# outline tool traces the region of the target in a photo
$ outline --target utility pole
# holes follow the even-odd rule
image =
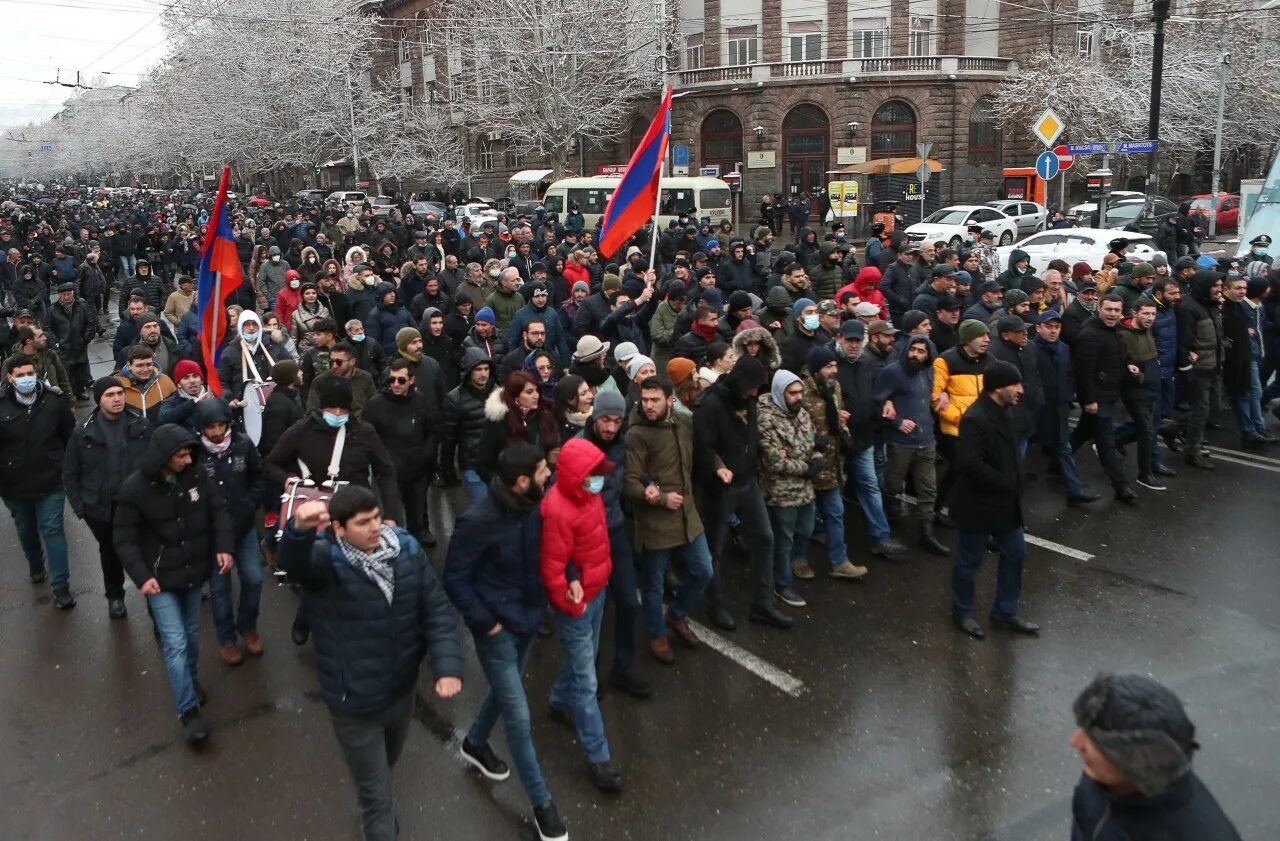
[[[1230,65],[1229,42],[1229,35],[1232,19],[1227,17],[1222,24],[1219,81],[1212,181],[1213,208],[1209,220],[1208,236],[1212,239],[1216,234],[1218,205],[1221,177],[1221,166],[1225,101],[1227,78]]]
[[[1158,140],[1160,117],[1164,55],[1165,27],[1170,12],[1170,0],[1154,0],[1154,32],[1148,139]],[[1147,187],[1146,191],[1149,196],[1154,194],[1157,181],[1157,147],[1149,153],[1147,167]]]
[[[352,142],[353,188],[359,180],[359,148],[354,110],[354,98],[350,68],[348,67],[345,73],[349,108],[350,125]]]

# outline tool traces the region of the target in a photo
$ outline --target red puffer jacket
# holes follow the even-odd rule
[[[610,577],[612,564],[605,508],[602,498],[583,489],[582,482],[606,461],[603,452],[587,440],[575,437],[562,446],[556,467],[556,481],[541,502],[542,527],[541,542],[541,576],[551,604],[556,609],[572,616],[582,615],[586,606],[606,585]],[[570,604],[566,598],[568,587],[567,567],[572,562],[584,591],[583,602]]]

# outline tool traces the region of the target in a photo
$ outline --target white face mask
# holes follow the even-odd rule
[[[280,255],[274,255],[270,258],[273,263],[278,263],[281,259]]]
[[[299,280],[294,280],[289,283],[291,289],[297,289],[300,287],[301,283]]]
[[[489,276],[493,278],[498,278],[500,275],[500,271],[496,270],[489,271]]]

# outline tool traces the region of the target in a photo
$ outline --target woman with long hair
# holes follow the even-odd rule
[[[581,432],[590,416],[594,404],[595,390],[582,377],[575,375],[567,375],[560,380],[555,389],[554,410],[562,442],[569,440]]]
[[[538,384],[542,398],[549,403],[554,403],[555,397],[555,392],[559,379],[555,358],[551,353],[545,350],[537,350],[527,356],[522,368],[527,373],[534,377]]]
[[[290,332],[294,339],[299,354],[305,353],[314,344],[311,335],[316,323],[322,320],[331,318],[330,312],[319,299],[318,289],[315,283],[303,283],[301,291],[301,298],[298,306],[294,311],[290,326]]]
[[[477,446],[474,468],[487,484],[493,477],[499,456],[506,447],[517,441],[525,441],[538,447],[546,454],[549,466],[553,465],[559,449],[560,438],[551,401],[543,400],[538,381],[526,371],[519,370],[509,373],[502,389],[496,389],[489,394],[484,407],[486,423]]]

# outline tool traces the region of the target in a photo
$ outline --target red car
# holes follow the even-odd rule
[[[1239,211],[1241,200],[1240,196],[1235,194],[1219,193],[1217,197],[1217,208],[1214,207],[1214,198],[1212,194],[1206,194],[1194,196],[1190,198],[1192,212],[1201,215],[1207,220],[1212,219],[1216,212],[1217,217],[1216,226],[1216,233],[1235,231],[1238,227]]]

